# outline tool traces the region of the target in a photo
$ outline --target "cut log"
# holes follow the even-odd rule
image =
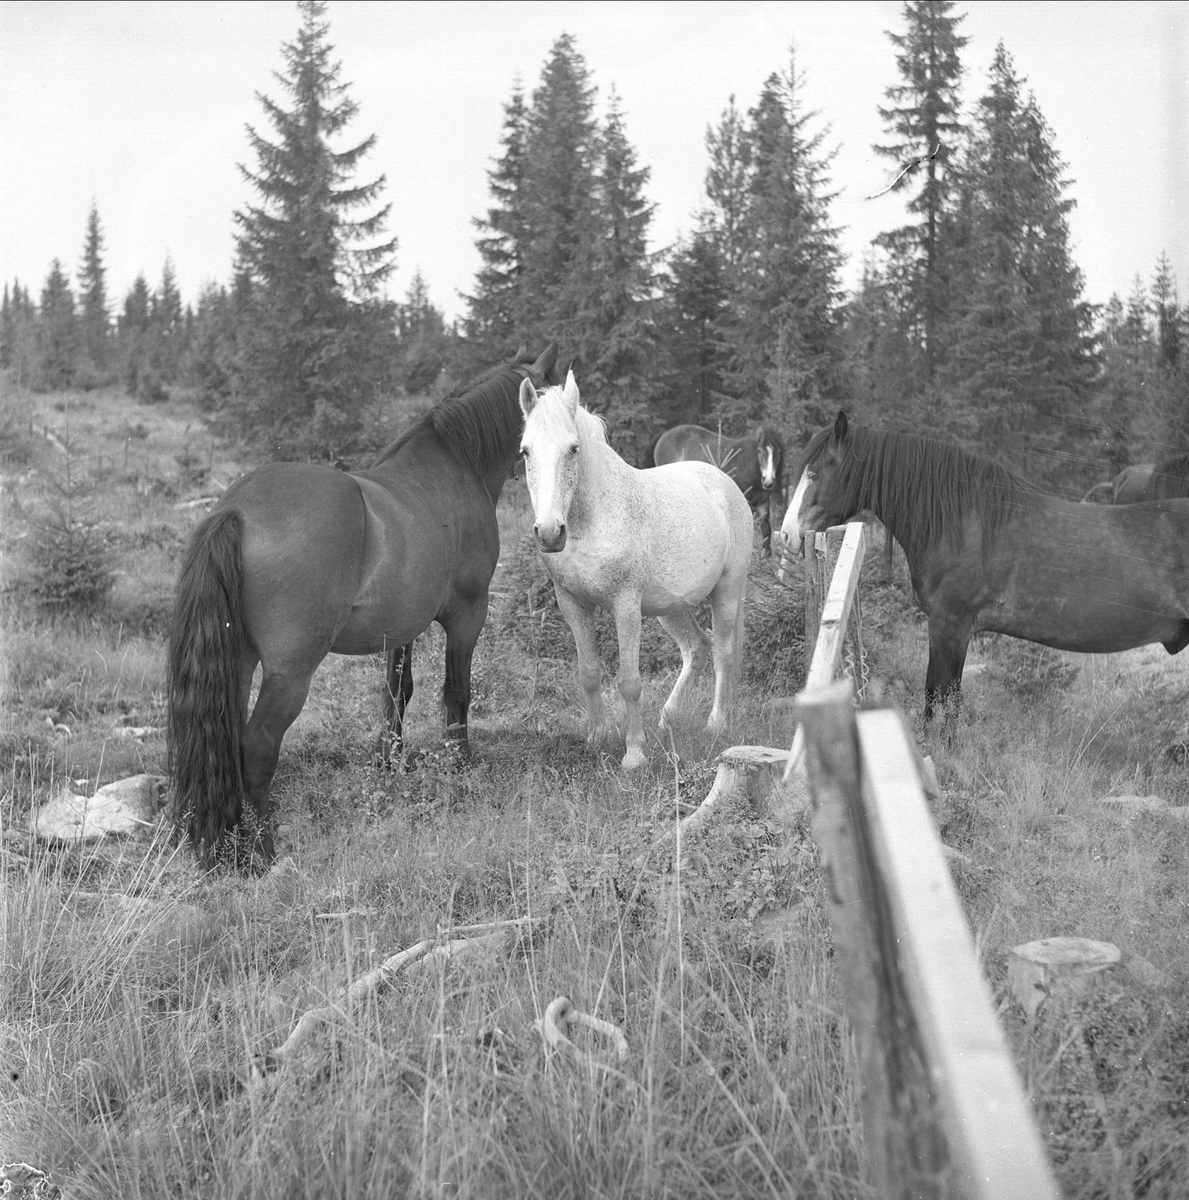
[[[1030,1021],[1034,1018],[1040,1007],[1054,992],[1061,990],[1076,994],[1094,987],[1105,973],[1121,962],[1121,951],[1113,944],[1077,937],[1052,937],[1013,947],[1009,956],[1009,979],[1012,993]]]

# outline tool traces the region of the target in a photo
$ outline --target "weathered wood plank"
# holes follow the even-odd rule
[[[863,802],[877,877],[882,880],[895,938],[894,952],[919,1031],[932,1085],[938,1092],[953,1164],[964,1195],[982,1200],[1055,1200],[1058,1195],[1045,1152],[995,1014],[991,993],[977,961],[974,946],[925,801],[915,758],[899,715],[890,709],[861,712],[857,719]]]
[[[804,690],[808,691],[829,684],[835,676],[841,659],[847,626],[856,593],[866,546],[865,525],[856,520],[845,525],[841,544],[817,625],[816,639]],[[796,773],[805,771],[805,739],[802,727],[795,730],[784,778],[786,782]],[[833,527],[814,538],[829,539],[841,527]],[[832,555],[826,550],[827,561]]]

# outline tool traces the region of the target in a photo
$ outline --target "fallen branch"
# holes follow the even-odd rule
[[[547,1007],[544,1016],[534,1024],[551,1050],[563,1053],[575,1061],[592,1065],[604,1065],[601,1058],[593,1053],[581,1050],[566,1034],[570,1026],[581,1026],[610,1041],[616,1059],[621,1060],[627,1057],[629,1050],[628,1042],[621,1028],[614,1024],[576,1009],[566,996],[555,998]]]
[[[176,503],[172,506],[174,510],[185,510],[192,509],[199,506],[213,504],[221,497],[218,496],[206,496],[195,499]]]
[[[434,961],[445,962],[471,953],[502,948],[517,934],[530,928],[534,919],[527,917],[464,927],[468,931],[488,930],[482,936],[462,937],[443,942],[439,938],[425,939],[389,957],[379,966],[357,980],[346,991],[340,1003],[321,1006],[304,1013],[283,1044],[272,1051],[252,1056],[250,1073],[257,1078],[275,1071],[323,1024],[348,1020],[353,1008],[368,997],[381,991],[403,970],[419,967]]]

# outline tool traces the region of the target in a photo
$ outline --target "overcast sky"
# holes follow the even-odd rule
[[[472,221],[488,207],[488,170],[498,153],[503,108],[518,77],[530,94],[556,37],[572,33],[604,101],[613,86],[620,94],[629,138],[650,174],[654,245],[664,247],[688,230],[703,197],[706,133],[734,94],[741,110],[753,106],[765,76],[787,68],[789,45],[795,44],[808,106],[838,152],[831,171],[850,284],[871,237],[904,221],[903,200],[893,194],[865,201],[889,182],[891,168],[869,148],[885,137],[876,109],[898,76],[886,30],[902,31],[901,3],[354,3],[330,3],[331,40],[360,111],[349,131],[355,141],[375,132],[379,141],[360,176],[386,173],[399,266],[390,294],[401,299],[419,267],[439,308],[458,316],[479,264]],[[281,68],[280,44],[293,38],[300,22],[294,3],[41,3],[5,1],[0,4],[0,281],[18,278],[37,295],[54,256],[74,274],[93,197],[106,235],[110,294],[116,309],[138,271],[156,285],[169,254],[188,303],[205,281],[229,281],[235,209],[249,199],[236,162],[251,165],[244,125],[271,133],[255,94],[284,99],[271,72]],[[1071,218],[1074,254],[1093,302],[1129,292],[1137,272],[1147,283],[1163,250],[1173,263],[1182,302],[1189,300],[1189,3],[976,3],[963,3],[967,104],[983,95],[995,44],[1003,40],[1052,128],[1078,205]]]

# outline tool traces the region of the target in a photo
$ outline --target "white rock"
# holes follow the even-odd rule
[[[73,842],[99,839],[109,834],[149,835],[156,827],[159,820],[164,780],[152,775],[137,775],[105,785],[89,797],[77,795],[66,788],[38,810],[33,826],[34,834],[43,840]]]

